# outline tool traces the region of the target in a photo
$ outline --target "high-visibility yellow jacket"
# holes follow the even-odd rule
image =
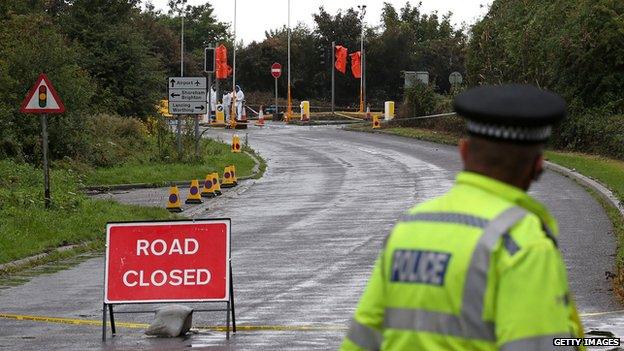
[[[553,337],[582,337],[583,333],[576,309],[569,292],[565,266],[556,243],[557,223],[542,205],[520,189],[475,173],[463,172],[458,175],[455,186],[445,195],[411,209],[395,227],[385,243],[342,345],[341,350],[463,350],[546,351],[567,349],[553,346]]]

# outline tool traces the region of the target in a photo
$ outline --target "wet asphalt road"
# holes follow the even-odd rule
[[[451,186],[460,164],[455,148],[397,137],[350,132],[331,127],[300,127],[271,124],[264,129],[252,128],[239,134],[248,133],[249,144],[267,160],[268,168],[263,179],[243,182],[219,198],[186,209],[184,214],[195,218],[212,217],[232,217],[232,253],[238,326],[253,326],[255,330],[241,330],[229,342],[225,341],[224,333],[202,330],[188,338],[164,340],[144,337],[139,329],[119,328],[119,335],[105,344],[100,342],[100,329],[96,326],[63,324],[0,319],[0,350],[59,349],[75,350],[96,349],[185,349],[191,346],[217,350],[335,349],[339,344],[384,238],[402,212],[414,205],[443,193]],[[585,191],[567,178],[547,172],[531,192],[545,203],[559,220],[561,229],[560,245],[568,267],[570,284],[582,314],[621,310],[610,291],[610,282],[605,280],[605,271],[611,271],[616,246],[610,222],[599,204]],[[50,274],[43,274],[20,286],[0,290],[0,313],[61,317],[97,320],[101,318],[103,257],[87,259],[73,268]],[[165,206],[166,189],[145,189],[102,195],[125,203]],[[583,317],[587,328],[599,327],[621,334],[618,326],[614,326],[624,313]],[[196,313],[193,320],[196,326],[223,325],[226,313]],[[118,315],[118,321],[150,322],[151,315]],[[233,132],[218,130],[205,133],[210,137],[229,140]]]

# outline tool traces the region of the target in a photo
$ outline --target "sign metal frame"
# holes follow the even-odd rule
[[[216,309],[194,309],[194,312],[226,312],[226,339],[230,338],[230,326],[231,324],[233,333],[236,333],[234,290],[231,257],[231,218],[205,218],[203,219],[161,220],[147,221],[130,221],[108,222],[106,226],[106,243],[103,296],[102,321],[102,341],[106,341],[107,331],[107,315],[110,316],[110,325],[113,338],[116,334],[116,329],[114,315],[114,306],[125,305],[138,305],[168,303],[225,303],[227,307]],[[225,223],[227,228],[226,237],[226,277],[225,288],[226,290],[224,299],[172,299],[154,300],[110,301],[107,296],[108,288],[108,282],[110,239],[110,226],[152,226],[175,225],[203,224],[207,223]],[[130,311],[120,311],[116,312],[125,314],[132,313],[138,314],[145,313],[153,313],[153,310],[134,310]],[[230,316],[232,321],[230,324]]]

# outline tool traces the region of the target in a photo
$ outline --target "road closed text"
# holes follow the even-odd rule
[[[135,226],[130,224],[110,225],[108,231],[106,289],[105,301],[134,302],[218,299],[225,299],[228,295],[227,290],[229,258],[229,222],[204,223],[180,221],[182,222],[169,222],[139,223]]]
[[[150,273],[143,270],[128,270],[122,275],[123,284],[128,287],[133,287],[138,286],[142,287],[153,286],[157,287],[165,285],[178,286],[183,285],[187,286],[202,285],[207,285],[211,279],[211,274],[209,270],[205,269],[174,269],[167,271],[157,269]],[[186,238],[183,240],[174,239],[170,242],[160,239],[153,240],[153,241],[142,239],[137,240],[136,251],[137,256],[145,255],[164,256],[162,255],[172,256],[172,260],[177,255],[191,255],[196,254],[199,250],[200,246],[197,240],[193,238]]]

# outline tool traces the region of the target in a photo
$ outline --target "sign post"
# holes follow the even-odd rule
[[[53,86],[45,74],[41,73],[36,82],[30,90],[20,106],[20,112],[27,113],[41,114],[42,138],[43,165],[44,181],[44,200],[45,208],[49,208],[51,204],[51,197],[49,172],[48,147],[47,113],[64,113],[65,109],[64,105]]]
[[[41,114],[42,138],[43,165],[44,173],[44,200],[45,208],[49,208],[51,204],[50,180],[49,176],[48,143],[47,118],[47,114],[43,113],[45,114]]]
[[[184,302],[209,303],[217,302],[226,304],[226,309],[194,310],[198,312],[211,311],[225,311],[227,324],[226,337],[229,338],[231,312],[233,331],[236,332],[231,264],[230,234],[231,224],[230,219],[198,219],[194,220],[107,223],[104,291],[102,340],[106,340],[106,318],[110,315],[112,332],[115,336],[114,314],[113,305]],[[153,311],[134,311],[131,313],[150,313]]]
[[[214,46],[210,45],[205,49],[204,68],[204,72],[208,74],[207,97],[207,109],[206,114],[208,117],[208,123],[212,122],[211,121],[212,103],[211,99],[212,95],[212,75],[215,69],[215,58],[214,51],[215,53]],[[196,126],[195,134],[196,140],[196,156],[199,157],[199,147],[200,141],[199,124],[197,121]]]
[[[282,67],[280,63],[273,63],[271,67],[271,73],[275,80],[275,109],[274,115],[277,119],[278,111],[278,79],[281,75]]]
[[[336,44],[334,40],[332,43],[332,47],[331,52],[332,50],[331,68],[332,76],[331,74],[332,79],[331,84],[331,109],[333,115],[335,111],[335,69],[336,71],[335,64],[335,58]]]

